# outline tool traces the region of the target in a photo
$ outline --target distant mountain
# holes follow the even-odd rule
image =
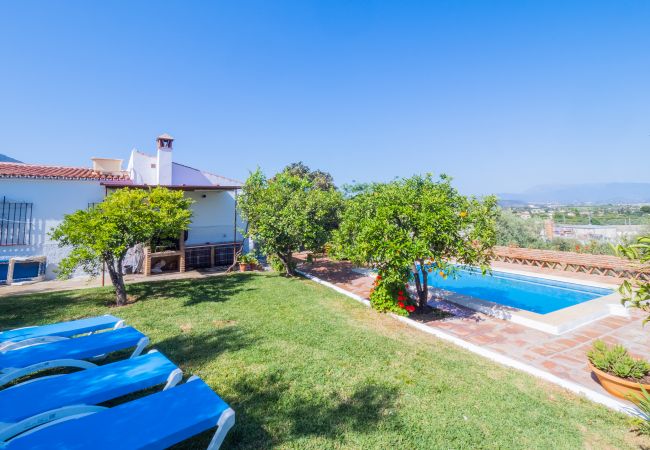
[[[650,183],[588,183],[590,184],[566,185],[544,185],[535,187],[518,194],[506,193],[497,195],[503,205],[513,206],[530,203],[537,204],[617,204],[650,203]]]
[[[9,162],[18,163],[22,163],[22,162],[10,157],[3,154],[0,154],[0,162]]]

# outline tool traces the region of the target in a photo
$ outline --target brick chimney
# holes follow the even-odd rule
[[[157,159],[156,170],[157,172],[156,181],[158,185],[172,185],[172,161],[173,137],[167,134],[162,134],[156,138],[157,146]]]

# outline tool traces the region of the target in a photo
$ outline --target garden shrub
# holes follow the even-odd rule
[[[272,269],[273,271],[281,273],[285,273],[285,265],[283,261],[278,257],[274,255],[272,255],[267,258],[267,261],[269,265]],[[291,260],[290,264],[291,264],[292,269],[295,269],[296,265],[295,260]]]
[[[618,290],[622,296],[622,303],[627,306],[636,308],[649,314],[643,321],[644,324],[650,321],[650,282],[641,280],[625,280]],[[639,264],[650,264],[650,235],[645,235],[638,238],[636,243],[625,246],[619,246],[616,253],[626,258]]]
[[[391,272],[378,273],[370,293],[370,301],[373,308],[382,312],[392,312],[401,315],[406,315],[415,311],[415,306],[414,306],[407,289],[408,273],[406,277],[402,274]]]
[[[646,417],[636,417],[633,419],[633,423],[636,427],[636,431],[640,434],[646,435],[650,435],[650,394],[642,385],[641,387],[642,395],[636,394],[636,398],[633,398],[639,409]]]

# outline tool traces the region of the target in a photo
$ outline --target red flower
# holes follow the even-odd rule
[[[405,295],[404,294],[403,291],[398,291],[398,295],[401,296]]]
[[[410,313],[414,312],[416,308],[412,305],[408,305],[404,308]]]
[[[404,308],[405,307],[403,302],[399,301],[401,302],[398,302],[398,306],[401,308]]]

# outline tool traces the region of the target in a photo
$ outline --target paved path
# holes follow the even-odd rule
[[[8,286],[0,285],[0,297],[27,294],[32,294],[89,288],[101,286],[101,277],[92,279],[80,277],[65,280],[51,280],[32,283],[14,284]],[[155,274],[147,277],[141,274],[125,275],[125,283],[129,284],[147,282],[152,282],[177,279],[183,279],[202,278],[221,275],[225,273],[224,268],[214,268],[216,269],[197,270],[193,270],[182,273],[177,272],[169,273]],[[107,274],[105,281],[107,286],[111,286],[110,279]]]
[[[587,364],[586,353],[594,339],[601,339],[608,343],[620,343],[625,345],[633,355],[650,359],[648,351],[650,342],[650,326],[642,327],[643,315],[633,309],[629,318],[611,316],[583,326],[574,331],[557,336],[482,314],[441,300],[434,305],[453,313],[454,317],[426,322],[428,326],[437,328],[464,340],[481,346],[549,372],[564,379],[578,383],[596,391],[606,393],[592,376]],[[326,259],[320,259],[311,264],[307,263],[300,264],[302,270],[367,299],[373,282],[373,277],[354,272],[351,264],[344,262],[333,262]],[[495,266],[523,271],[527,269],[519,265],[500,263]],[[608,277],[597,276],[592,281],[616,283],[621,281]],[[567,272],[545,269],[536,271],[567,277]],[[587,274],[573,274],[575,278],[590,279]]]

